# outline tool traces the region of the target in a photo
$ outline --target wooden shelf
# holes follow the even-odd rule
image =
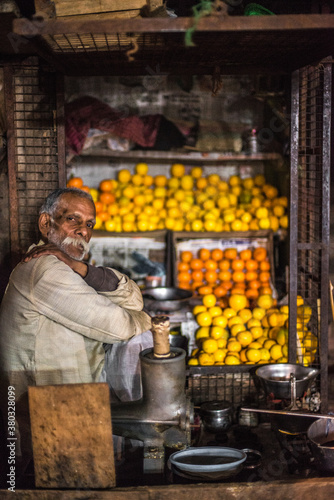
[[[191,151],[187,152],[183,151],[151,151],[133,150],[126,152],[113,151],[103,148],[97,148],[93,149],[88,149],[81,152],[80,156],[84,157],[107,158],[110,160],[123,158],[130,159],[140,159],[168,161],[172,160],[177,161],[181,160],[186,161],[207,163],[212,162],[257,161],[277,161],[282,160],[282,156],[278,153],[259,153],[255,154],[215,152],[199,152]]]

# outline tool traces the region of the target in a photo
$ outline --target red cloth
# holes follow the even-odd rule
[[[95,98],[88,96],[83,96],[65,105],[65,132],[67,145],[72,153],[79,154],[83,148],[85,140],[90,129],[98,129],[130,140],[143,147],[152,147],[154,146],[161,118],[161,114],[147,115],[140,117],[135,115],[127,116]]]

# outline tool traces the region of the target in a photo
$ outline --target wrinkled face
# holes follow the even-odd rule
[[[95,224],[95,207],[93,202],[88,199],[79,197],[72,194],[67,193],[62,195],[58,203],[54,216],[50,221],[50,229],[47,236],[48,242],[56,244],[61,250],[75,260],[82,260],[89,250],[89,242],[91,238],[93,228]]]

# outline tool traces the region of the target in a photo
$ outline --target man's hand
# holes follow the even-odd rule
[[[38,258],[44,255],[53,255],[70,267],[73,271],[77,273],[84,278],[87,274],[88,270],[88,266],[84,262],[73,259],[66,254],[55,245],[51,243],[46,243],[48,244],[35,246],[31,251],[27,252],[23,258],[22,257],[22,262],[27,262],[34,258]]]

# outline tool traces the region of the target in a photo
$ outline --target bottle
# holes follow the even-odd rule
[[[257,154],[258,152],[258,143],[256,134],[256,130],[255,128],[251,130],[251,134],[249,138],[249,145],[248,143],[249,149],[249,153],[252,154]]]

